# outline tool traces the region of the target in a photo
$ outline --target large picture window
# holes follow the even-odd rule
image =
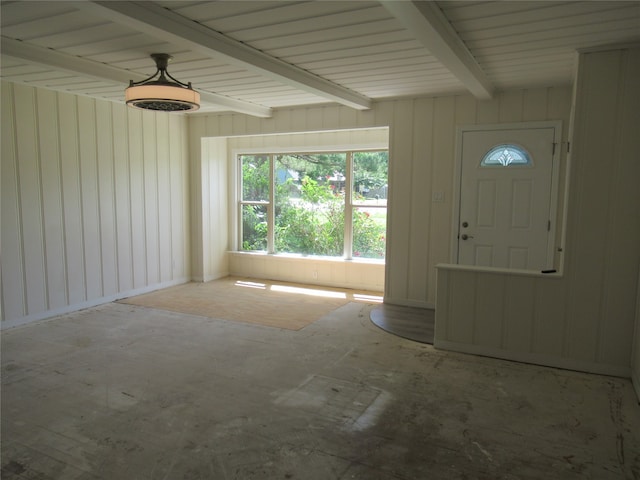
[[[241,181],[239,208],[241,218],[240,249],[246,251],[339,257],[348,259],[359,258],[384,259],[386,242],[388,151],[348,151],[344,152],[238,155]]]

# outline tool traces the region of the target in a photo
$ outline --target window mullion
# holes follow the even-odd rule
[[[352,259],[353,243],[353,215],[352,210],[353,188],[353,173],[352,152],[346,152],[346,165],[345,194],[344,217],[344,257],[347,261]]]
[[[268,219],[267,226],[267,253],[275,254],[275,165],[274,154],[269,154],[269,202],[267,208],[267,215]]]
[[[237,223],[236,227],[237,237],[236,247],[240,252],[243,248],[243,185],[242,155],[236,155],[236,170],[238,173],[236,179],[236,187],[237,197],[239,200],[237,208]]]

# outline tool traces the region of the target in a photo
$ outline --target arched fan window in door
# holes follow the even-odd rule
[[[525,149],[517,145],[511,144],[500,144],[490,149],[484,156],[480,164],[483,167],[504,166],[502,167],[515,166],[523,166],[532,165],[531,157]]]

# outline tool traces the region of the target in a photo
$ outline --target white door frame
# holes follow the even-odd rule
[[[462,149],[463,133],[468,131],[515,130],[537,128],[554,128],[552,177],[550,207],[550,228],[549,233],[551,241],[548,242],[547,261],[548,268],[558,268],[553,265],[554,261],[556,240],[556,227],[558,215],[558,201],[560,160],[562,132],[562,121],[558,120],[551,121],[524,122],[480,125],[464,125],[456,127],[456,137],[454,171],[453,202],[453,209],[451,235],[451,263],[458,264],[458,251],[460,216],[460,205],[462,170]]]

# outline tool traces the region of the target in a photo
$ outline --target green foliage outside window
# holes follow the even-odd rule
[[[345,188],[346,154],[342,153],[281,155],[275,158],[274,246],[277,253],[294,253],[306,255],[340,256],[344,255],[345,211]],[[353,210],[353,257],[384,259],[386,235],[386,210],[387,152],[355,152],[353,156],[354,205]],[[267,156],[247,156],[242,156],[242,182],[243,201],[250,202],[268,201],[270,163]],[[268,223],[266,205],[258,204],[243,204],[242,209],[242,249],[250,251],[263,251],[267,249]]]
[[[355,209],[353,215],[353,256],[363,258],[384,258],[385,254],[386,240],[386,209],[382,218],[377,219],[367,211],[363,211]]]
[[[267,222],[266,207],[263,205],[243,205],[242,210],[243,232],[242,249],[248,251],[266,251],[267,247],[267,233],[268,227]]]
[[[291,178],[283,185],[279,185],[276,195],[276,215],[275,246],[277,252],[296,253],[311,255],[341,256],[343,252],[344,228],[344,203],[343,199],[335,195],[329,185],[322,185],[305,175],[301,182],[299,202],[290,202],[285,186],[293,184]]]

